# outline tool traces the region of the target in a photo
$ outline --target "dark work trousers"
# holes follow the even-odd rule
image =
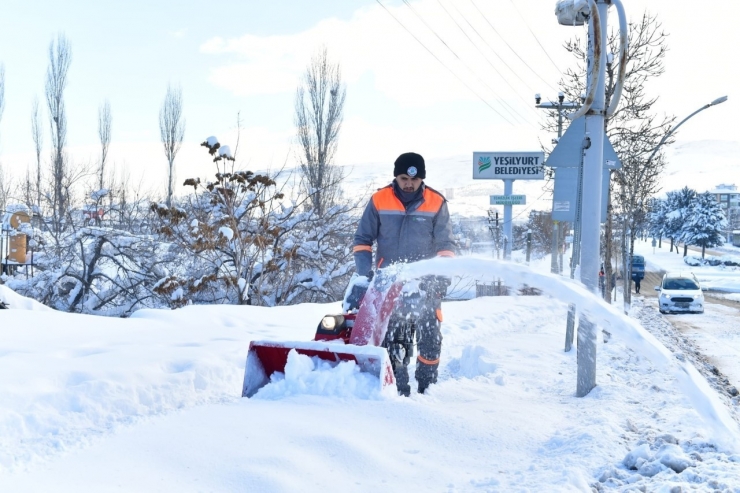
[[[429,385],[437,381],[440,354],[442,345],[441,324],[441,295],[430,290],[411,293],[403,293],[399,298],[396,313],[391,317],[383,346],[388,350],[394,372],[399,393],[408,396],[410,392],[408,366],[414,354],[413,347],[416,339],[418,352],[415,376],[418,384],[418,392],[423,393]]]

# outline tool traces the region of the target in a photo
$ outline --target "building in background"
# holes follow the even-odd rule
[[[721,184],[709,191],[715,198],[722,208],[728,223],[726,234],[727,242],[731,243],[735,246],[740,246],[740,235],[736,234],[740,226],[740,192],[735,184]]]

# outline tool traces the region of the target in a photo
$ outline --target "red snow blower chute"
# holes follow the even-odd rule
[[[325,316],[319,324],[313,341],[297,342],[251,341],[246,363],[242,397],[251,397],[271,381],[273,374],[284,373],[289,353],[293,350],[300,354],[334,363],[354,361],[362,372],[370,373],[378,377],[380,389],[391,386],[395,389],[395,379],[387,350],[381,345],[403,284],[395,279],[377,275],[372,282],[363,277],[355,278],[348,288],[343,305],[344,314]]]

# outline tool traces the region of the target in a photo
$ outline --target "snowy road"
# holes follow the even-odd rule
[[[702,354],[708,362],[715,366],[721,374],[725,375],[734,387],[740,388],[740,309],[727,305],[725,300],[718,301],[707,298],[705,302],[705,312],[701,314],[670,314],[663,317],[684,337],[690,340]],[[645,303],[657,310],[657,297],[645,298]]]
[[[706,293],[705,298],[705,310],[704,314],[686,313],[679,313],[663,315],[664,319],[669,323],[701,353],[703,360],[716,367],[719,372],[728,379],[732,387],[740,389],[740,303],[730,300],[716,297],[711,293]],[[641,303],[658,311],[658,304],[657,293],[653,288],[664,272],[660,272],[648,272],[644,281],[640,295],[635,295],[635,301]]]

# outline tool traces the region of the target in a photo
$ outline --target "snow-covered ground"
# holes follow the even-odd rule
[[[339,310],[339,304],[280,307],[194,306],[174,311],[144,310],[127,320],[58,313],[21,299],[0,285],[0,299],[10,302],[11,309],[0,312],[0,491],[367,491],[373,489],[451,491],[592,491],[592,487],[620,490],[676,491],[707,490],[740,491],[740,434],[737,423],[737,402],[712,390],[691,366],[679,346],[667,342],[668,350],[632,319],[626,318],[570,281],[532,271],[525,266],[481,259],[460,258],[414,264],[405,275],[444,270],[501,276],[509,283],[541,286],[546,296],[500,297],[445,303],[444,342],[440,382],[426,394],[403,398],[381,394],[349,364],[324,372],[309,372],[300,360],[279,385],[270,384],[250,400],[240,396],[246,350],[251,339],[310,340],[321,315]],[[598,337],[597,386],[586,398],[576,398],[576,351],[563,352],[567,302],[573,301],[612,333],[608,344]]]
[[[674,314],[663,317],[672,325],[676,336],[692,346],[691,350],[702,354],[702,359],[712,372],[721,372],[721,378],[727,378],[727,389],[740,389],[740,320],[740,303],[732,303],[740,300],[740,267],[703,265],[699,266],[690,266],[684,262],[681,248],[678,254],[669,251],[669,244],[664,243],[661,248],[653,248],[650,240],[636,242],[635,249],[637,253],[645,256],[648,270],[679,271],[695,273],[704,288],[708,288],[704,314]],[[717,258],[740,260],[740,249],[730,246],[725,246],[714,250],[718,252]],[[653,312],[657,312],[657,299],[646,295],[638,305],[648,305]],[[654,286],[643,284],[643,293],[650,293]],[[726,304],[718,302],[717,297],[732,301]],[[689,255],[700,257],[700,253],[689,250]]]

